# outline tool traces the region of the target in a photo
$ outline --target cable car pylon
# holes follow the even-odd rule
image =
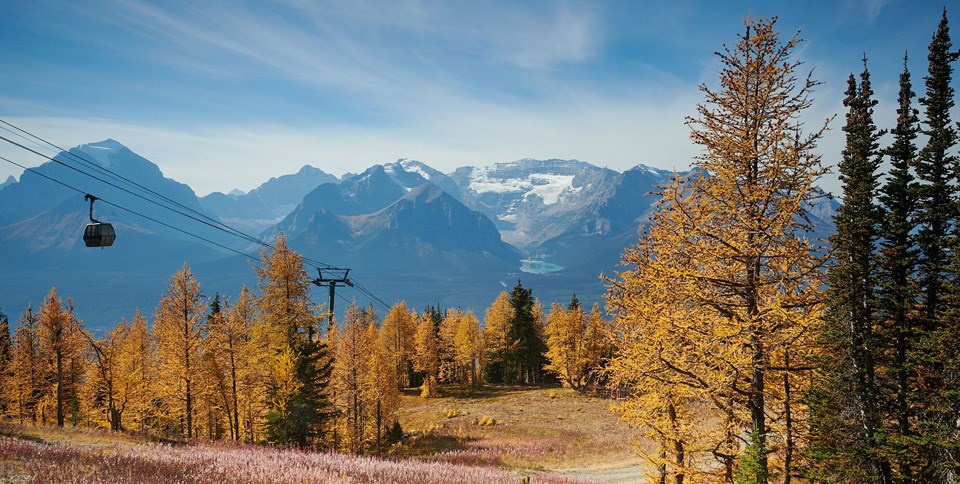
[[[318,268],[318,277],[310,282],[320,287],[325,286],[329,286],[328,322],[327,335],[333,329],[334,319],[334,312],[335,290],[338,285],[345,285],[351,287],[355,286],[348,276],[350,269],[329,267],[324,269]],[[324,278],[323,273],[324,270],[331,272],[342,272],[342,277],[337,278],[333,277]]]

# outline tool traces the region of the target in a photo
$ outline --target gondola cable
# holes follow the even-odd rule
[[[184,234],[255,261],[260,262],[260,258],[238,250],[183,229],[174,226],[147,215],[101,198],[95,197],[103,203]],[[0,160],[4,161],[84,195],[89,195],[86,191],[64,182],[37,170],[0,156]],[[91,177],[97,180],[136,196],[136,194],[73,167],[64,164],[0,135],[0,139],[4,140],[31,152]],[[369,299],[380,304],[384,309],[389,310],[391,307],[364,286],[353,279],[356,288]],[[335,268],[301,256],[303,260],[309,262],[316,269],[333,270],[342,271],[343,269]],[[189,218],[190,216],[164,206],[159,205]],[[257,239],[263,245],[275,249],[275,247]],[[157,202],[139,197],[143,199],[157,204]],[[324,267],[315,267],[319,265]]]
[[[113,171],[95,162],[64,149],[57,145],[12,124],[0,118],[1,123],[59,150],[72,158],[80,160],[102,172],[148,192],[157,197],[174,204],[207,220],[202,220],[139,194],[81,170],[51,156],[39,152],[1,135],[0,139],[36,155],[95,179],[153,204],[221,231],[241,238],[249,242],[275,250],[275,246],[256,237],[252,236],[196,210],[186,206]],[[304,260],[309,262],[313,265],[329,270],[338,270],[335,267],[322,261],[304,257]],[[13,133],[22,138],[26,137],[0,125],[0,129]]]
[[[168,224],[157,219],[120,205],[98,197],[97,199],[103,203],[171,229],[200,240],[246,257],[256,261],[260,260],[249,254],[237,250],[175,226]],[[31,168],[25,166],[1,156],[0,160],[2,160],[24,169],[49,180],[82,194],[87,194],[87,192],[69,184]]]

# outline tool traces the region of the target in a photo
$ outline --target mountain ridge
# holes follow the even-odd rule
[[[521,160],[458,168],[447,175],[417,160],[401,159],[337,178],[307,164],[294,174],[274,177],[247,193],[216,193],[198,198],[188,185],[164,177],[159,167],[111,139],[72,148],[69,152],[118,171],[193,210],[207,212],[215,220],[267,240],[283,232],[291,246],[313,262],[351,268],[351,274],[389,302],[404,299],[414,308],[435,304],[484,310],[500,291],[521,279],[546,300],[564,300],[574,293],[586,304],[600,303],[606,287],[597,275],[615,272],[624,249],[633,244],[657,200],[653,192],[673,178],[675,172],[639,165],[622,172],[576,160]],[[96,216],[116,224],[119,239],[113,248],[95,250],[83,248],[78,235],[86,221],[86,204],[79,193],[49,188],[53,184],[30,172],[0,189],[0,262],[10,270],[0,285],[0,308],[22,308],[27,301],[37,301],[50,287],[96,300],[86,311],[97,318],[129,317],[137,306],[147,312],[159,298],[170,275],[186,262],[212,290],[235,295],[240,285],[257,283],[249,264],[262,247],[207,227],[191,225],[189,230],[227,248],[218,247],[103,203],[96,204]],[[163,222],[176,216],[123,193],[95,192]],[[827,200],[810,210],[815,224],[828,227],[836,202]],[[55,177],[68,176],[67,169],[52,161],[36,169]],[[61,153],[57,159],[65,164],[78,161],[71,154]],[[77,174],[70,181],[89,183]]]

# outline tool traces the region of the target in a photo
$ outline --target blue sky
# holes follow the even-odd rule
[[[916,92],[921,92],[928,44],[945,5],[939,2],[899,0],[779,1],[625,1],[619,2],[343,1],[64,1],[14,0],[6,3],[0,24],[0,117],[66,147],[112,137],[161,166],[166,176],[188,183],[200,194],[237,188],[249,190],[270,177],[293,172],[307,162],[337,176],[403,157],[417,159],[446,172],[467,164],[487,164],[524,158],[574,158],[620,170],[642,163],[663,168],[685,169],[697,152],[682,121],[702,98],[698,85],[715,85],[719,66],[713,52],[734,41],[746,15],[777,16],[784,36],[800,30],[806,41],[796,53],[821,81],[809,119],[811,125],[839,113],[821,147],[826,165],[835,165],[841,148],[842,94],[848,73],[861,70],[860,57],[867,54],[879,100],[877,122],[890,127],[904,50],[909,50]],[[0,145],[0,154],[30,166],[43,161],[16,149]],[[956,45],[960,45],[959,20],[952,2],[949,7]],[[0,162],[0,180],[21,170]]]

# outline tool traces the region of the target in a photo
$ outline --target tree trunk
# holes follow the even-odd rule
[[[187,437],[188,439],[193,437],[192,430],[192,399],[191,382],[188,377],[185,381],[185,406],[186,416],[185,414]]]
[[[63,360],[63,356],[61,351],[57,349],[56,356],[56,377],[57,381],[56,400],[56,410],[57,426],[61,429],[64,425],[63,398],[63,370],[62,366]]]
[[[676,434],[673,440],[675,468],[674,473],[674,484],[683,484],[684,478],[684,469],[685,454],[684,443]],[[672,403],[669,404],[667,409],[669,418],[674,431],[678,428],[676,410]]]
[[[791,393],[789,376],[790,372],[789,347],[784,349],[784,363],[785,367],[783,375],[785,416],[785,431],[786,435],[784,463],[784,484],[790,484],[791,480],[791,472],[792,458],[794,449]]]
[[[764,390],[764,349],[759,337],[755,334],[752,338],[752,373],[750,385],[750,394],[749,405],[753,427],[758,439],[757,444],[760,450],[758,457],[755,482],[766,482],[768,474],[768,462],[766,450],[766,436]]]
[[[376,419],[377,431],[376,441],[378,456],[380,458],[382,458],[382,443],[381,439],[382,433],[382,409],[381,402],[378,398],[377,403]]]
[[[239,418],[238,398],[237,381],[235,357],[231,348],[230,358],[231,364],[232,403],[233,403],[231,436],[233,440],[240,441]]]

